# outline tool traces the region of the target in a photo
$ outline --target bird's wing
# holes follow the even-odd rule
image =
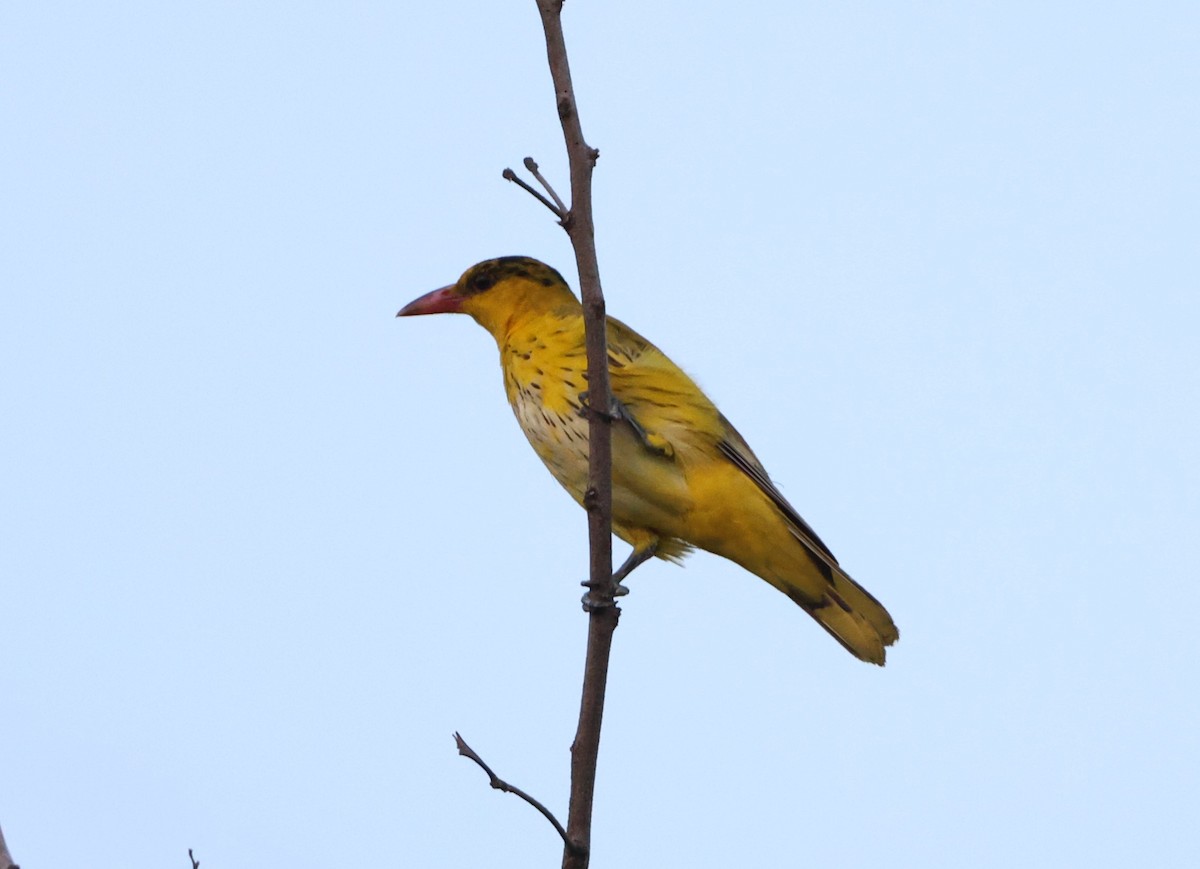
[[[644,432],[651,448],[658,447],[667,455],[693,448],[710,450],[724,437],[724,423],[718,410],[692,379],[651,343],[621,322],[609,318],[608,345],[610,380],[613,395],[627,410],[632,422]]]
[[[676,450],[698,448],[707,452],[713,449],[747,475],[784,516],[797,540],[809,550],[822,572],[828,576],[838,564],[832,552],[771,481],[764,467],[745,440],[688,375],[652,344],[627,326],[610,317],[608,335],[612,392],[651,440],[660,438]]]

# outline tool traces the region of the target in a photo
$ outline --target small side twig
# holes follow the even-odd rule
[[[194,857],[193,853],[193,849],[189,848],[188,851],[188,855],[192,865],[192,869],[199,869],[200,864],[198,860]]]
[[[525,157],[523,163],[525,167],[543,187],[554,201],[561,213],[565,214],[569,211],[566,206],[555,190],[544,177],[540,173],[538,164],[534,161],[532,157]]]
[[[564,827],[551,812],[541,802],[522,790],[500,779],[488,765],[465,741],[458,732],[454,732],[454,738],[459,753],[475,762],[489,776],[489,783],[492,788],[517,796],[539,811],[554,827],[562,839],[566,848],[573,853],[581,854],[582,850],[578,845],[570,840]]]
[[[547,207],[558,219],[561,224],[565,224],[568,214],[566,209],[552,202],[522,179],[510,168],[505,168],[502,173],[502,177],[511,182],[515,183]]]

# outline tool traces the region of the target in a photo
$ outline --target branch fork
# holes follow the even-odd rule
[[[536,809],[551,823],[562,839],[567,850],[574,854],[586,854],[585,849],[570,840],[565,829],[550,810],[539,801],[519,788],[511,785],[497,776],[487,763],[468,745],[458,732],[454,732],[454,737],[459,754],[468,758],[477,764],[488,775],[491,788],[507,793],[511,793],[523,800]]]
[[[515,183],[543,204],[557,217],[559,222],[564,228],[568,228],[571,215],[570,211],[554,189],[539,171],[539,167],[532,157],[525,157],[523,163],[526,168],[549,195],[549,199],[521,178],[510,168],[505,168],[502,173],[502,177],[511,182]]]

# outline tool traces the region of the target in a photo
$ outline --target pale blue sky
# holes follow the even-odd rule
[[[609,309],[660,345],[706,387],[849,571],[891,607],[903,634],[884,671],[854,661],[779,593],[727,562],[700,553],[683,569],[656,563],[636,573],[615,644],[597,799],[594,866],[1176,867],[1195,861],[1200,742],[1196,638],[1199,497],[1200,6],[1193,3],[772,3],[747,5],[570,1],[566,25],[586,135],[602,154],[595,178],[598,242]],[[577,603],[586,566],[586,519],[538,463],[505,406],[492,340],[466,318],[393,319],[398,307],[490,255],[533,254],[575,277],[569,242],[546,211],[499,176],[530,153],[566,188],[564,155],[533,0],[451,3],[8,3],[0,14],[0,287],[0,455],[0,706],[0,824],[24,866],[185,866],[189,846],[206,867],[557,865],[560,844],[544,821],[453,752],[456,728],[503,774],[563,814],[586,623]]]

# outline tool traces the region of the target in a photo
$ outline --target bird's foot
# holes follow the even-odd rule
[[[629,589],[621,583],[635,568],[653,556],[658,551],[658,540],[656,539],[647,545],[634,549],[626,560],[613,574],[609,579],[597,582],[587,581],[580,584],[589,589],[582,599],[584,609],[589,612],[595,609],[601,609],[615,605],[615,598],[629,594]]]
[[[648,449],[666,458],[674,458],[674,449],[670,442],[661,435],[648,432],[640,423],[626,405],[614,396],[610,396],[610,407],[608,413],[604,416],[611,422],[624,421],[629,425],[640,442]],[[582,407],[581,414],[586,417],[590,413],[594,412],[588,402],[588,392],[579,393],[578,399]]]

